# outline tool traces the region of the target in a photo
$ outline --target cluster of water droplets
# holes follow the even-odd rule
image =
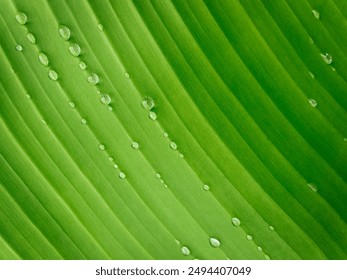
[[[151,97],[147,96],[143,98],[141,102],[141,106],[146,110],[150,112],[148,112],[148,117],[152,120],[156,120],[157,118],[157,116],[155,112],[154,111],[150,111],[154,108],[155,104],[154,101]]]
[[[162,183],[165,188],[168,188],[167,184],[165,182],[162,178],[160,173],[158,173],[154,176],[159,180],[160,180],[161,184]]]

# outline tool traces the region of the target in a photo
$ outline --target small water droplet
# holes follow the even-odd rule
[[[166,138],[168,138],[169,134],[168,136],[168,132],[167,134],[166,132],[162,135]]]
[[[150,110],[154,107],[154,100],[150,97],[147,96],[146,98],[145,96],[141,102],[141,104],[144,109],[149,111]]]
[[[59,77],[56,71],[52,70],[49,70],[48,72],[48,76],[51,80],[56,81],[58,78]]]
[[[184,156],[181,152],[181,154],[179,154],[179,156],[182,160],[184,157]]]
[[[129,79],[130,77],[129,73],[127,72],[124,73],[125,78]]]
[[[220,246],[220,241],[218,239],[214,238],[210,238],[209,240],[212,247],[216,248]]]
[[[263,250],[259,245],[257,248],[258,252],[262,252]]]
[[[306,185],[314,192],[317,192],[318,191],[317,187],[314,183],[310,183]]]
[[[246,236],[247,240],[251,241],[253,238],[251,235],[248,235]]]
[[[69,40],[71,36],[71,32],[69,28],[63,25],[60,25],[59,28],[59,33],[62,39],[66,40],[65,41]]]
[[[239,219],[235,217],[233,217],[232,220],[232,224],[237,227],[238,225],[239,227],[241,223]]]
[[[318,104],[316,100],[312,99],[308,99],[309,104],[314,108],[317,107]]]
[[[158,172],[156,175],[157,180],[158,179],[162,178],[161,177],[161,176]]]
[[[43,119],[42,118],[42,123],[45,125],[47,125],[47,122]]]
[[[320,14],[317,10],[313,9],[312,11],[312,15],[313,14],[315,18],[319,20],[320,18]]]
[[[107,107],[108,111],[113,111],[113,107],[109,106]]]
[[[31,96],[28,94],[26,94],[26,97],[27,99],[31,99]]]
[[[177,245],[180,245],[181,244],[179,240],[175,239],[174,240]]]
[[[139,144],[136,142],[132,142],[131,147],[134,149],[139,149]]]
[[[81,122],[84,126],[85,125],[87,124],[87,120],[83,118],[82,117]]]
[[[99,144],[99,149],[102,151],[106,150],[105,149],[105,145],[101,144]]]
[[[113,165],[114,169],[118,169],[118,166],[119,165],[115,164]]]
[[[310,77],[313,79],[315,78],[314,74],[311,72],[309,72]]]
[[[79,63],[79,67],[81,70],[85,70],[87,67],[86,63],[82,61],[80,62]]]
[[[113,162],[114,161],[113,157],[109,156],[111,157],[108,158],[110,162]]]
[[[150,111],[148,114],[148,117],[152,120],[156,120],[157,118],[157,116],[155,112]]]
[[[270,231],[274,231],[275,230],[273,226],[271,225],[269,225],[269,229]]]
[[[313,39],[311,38],[313,37],[309,37],[309,41],[312,46],[314,43],[315,43]]]
[[[271,260],[270,256],[266,254],[264,254],[265,259],[267,260]]]
[[[171,141],[169,144],[170,148],[174,150],[177,150],[177,144],[175,142]]]
[[[92,73],[88,75],[87,80],[89,84],[94,85],[98,84],[99,82],[99,77],[96,73]]]
[[[205,184],[204,186],[203,184],[203,188],[205,191],[209,191],[210,187],[209,186]]]
[[[182,254],[186,256],[190,255],[190,251],[188,247],[184,246],[182,246],[181,249]]]
[[[19,52],[21,52],[23,49],[22,45],[18,44],[15,46],[15,49]]]
[[[344,138],[344,141],[347,142],[347,138]]]
[[[105,105],[109,105],[111,102],[111,97],[107,94],[102,94],[100,97],[100,102]]]
[[[100,23],[98,23],[97,28],[101,31],[105,30],[104,29],[103,25]]]
[[[70,100],[69,105],[71,108],[75,108],[75,103],[71,101]]]
[[[75,43],[74,43],[70,45],[68,49],[69,49],[70,54],[76,57],[80,55],[81,51],[81,49],[79,45]]]
[[[50,65],[49,64],[49,60],[47,56],[42,52],[39,52],[38,57],[39,62],[43,65],[46,66]]]
[[[126,176],[125,173],[121,172],[119,174],[119,178],[121,179],[125,179]]]
[[[163,187],[168,188],[168,185],[166,184],[163,185],[165,186]]]
[[[164,180],[162,179],[159,181],[162,183],[164,183]]]
[[[28,41],[32,44],[36,44],[36,40],[35,36],[31,33],[27,33],[27,35],[26,36]]]
[[[19,12],[15,17],[16,20],[19,24],[24,25],[26,24],[27,20],[27,15],[25,13],[21,12]]]
[[[324,53],[326,54],[320,54],[322,58],[326,64],[331,64],[333,60],[333,57],[328,53]]]

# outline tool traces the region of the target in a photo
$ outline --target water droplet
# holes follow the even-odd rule
[[[165,186],[163,187],[168,188],[168,185],[166,184],[163,185]]]
[[[181,152],[181,154],[179,154],[179,156],[182,160],[184,157],[184,156]]]
[[[334,72],[336,72],[336,68],[331,66],[330,69]]]
[[[315,43],[313,39],[311,38],[313,37],[309,37],[309,41],[312,46],[314,43]]]
[[[65,41],[69,40],[71,36],[71,32],[69,28],[63,25],[60,25],[59,28],[59,33],[62,39],[66,40]]]
[[[98,23],[97,28],[101,31],[105,30],[104,29],[103,25],[100,23]]]
[[[27,99],[31,99],[31,96],[28,94],[26,94],[26,97]]]
[[[309,72],[310,77],[313,79],[315,78],[314,74],[311,72]]]
[[[246,237],[248,241],[249,239],[249,241],[253,240],[253,237],[251,235],[247,235]]]
[[[177,245],[180,245],[181,244],[179,240],[175,239],[174,240]]]
[[[22,45],[18,44],[15,46],[15,49],[19,52],[21,52],[23,49]]]
[[[134,149],[139,149],[139,144],[136,142],[132,142],[131,147]]]
[[[114,158],[113,160],[113,157],[109,156],[111,157],[108,158],[110,162],[113,162]]]
[[[186,256],[190,255],[190,251],[188,247],[184,246],[182,246],[181,249],[182,254]]]
[[[320,13],[316,10],[314,10],[316,9],[312,10],[312,14],[313,14],[315,18],[319,20],[320,18]]]
[[[118,166],[119,165],[115,164],[113,165],[114,169],[118,169]]]
[[[47,56],[42,52],[39,52],[38,57],[39,61],[42,65],[47,66],[49,65],[49,60]]]
[[[56,81],[58,79],[58,75],[56,71],[52,70],[49,70],[48,72],[48,76],[51,80]]]
[[[95,84],[99,83],[99,76],[95,73],[91,73],[87,78],[88,83],[92,85],[97,85]]]
[[[210,238],[209,240],[212,247],[216,248],[220,246],[220,241],[218,239],[214,238]]]
[[[41,120],[44,125],[47,125],[47,122],[45,120]]]
[[[76,57],[80,55],[81,51],[81,49],[79,45],[75,43],[74,43],[70,45],[68,49],[69,49],[70,54]]]
[[[155,112],[150,111],[148,114],[148,117],[152,120],[156,120],[157,118],[157,116]]]
[[[109,105],[111,102],[111,97],[107,94],[102,94],[100,97],[100,102],[105,105]]]
[[[125,78],[129,79],[130,77],[129,73],[127,72],[124,73]]]
[[[113,108],[110,106],[107,107],[108,111],[113,111]]]
[[[312,99],[308,99],[309,104],[314,108],[317,107],[318,104],[316,100]]]
[[[310,183],[306,185],[314,192],[317,192],[318,191],[317,187],[314,183]]]
[[[257,248],[258,252],[262,252],[263,250],[259,245]]]
[[[36,43],[36,39],[34,35],[31,33],[27,33],[26,38],[27,36],[27,40],[32,44],[35,44]]]
[[[265,259],[267,260],[271,260],[270,256],[266,254],[264,254]]]
[[[269,229],[270,231],[274,231],[275,230],[273,226],[271,225],[269,225]]]
[[[102,151],[106,150],[105,149],[105,145],[101,144],[99,144],[99,149]]]
[[[69,105],[71,108],[75,108],[75,103],[71,101],[70,100]]]
[[[324,53],[326,54],[320,54],[326,64],[331,64],[333,60],[332,56],[328,53]]]
[[[235,217],[233,217],[232,220],[232,224],[237,227],[238,225],[239,227],[241,223],[239,219]]]
[[[161,177],[161,176],[158,172],[156,175],[157,180],[158,179],[162,178]]]
[[[141,104],[144,109],[149,111],[150,110],[154,107],[154,100],[150,97],[147,96],[146,98],[145,96],[141,102]]]
[[[209,191],[210,187],[209,186],[205,184],[204,186],[203,184],[203,188],[205,191]]]
[[[126,177],[125,173],[121,172],[119,174],[119,178],[124,179]]]
[[[166,132],[162,135],[166,138],[168,138],[169,134],[168,136],[168,132],[167,134]]]
[[[27,21],[27,15],[25,13],[21,12],[19,12],[15,17],[17,22],[22,25],[25,25]]]
[[[87,67],[86,63],[82,61],[80,62],[79,63],[79,67],[81,70],[85,70]]]
[[[87,120],[83,118],[82,117],[81,122],[84,126],[85,125],[87,124]]]
[[[159,181],[162,183],[164,183],[164,180],[162,179]]]
[[[174,150],[177,150],[177,144],[175,142],[171,141],[169,144],[170,148]]]

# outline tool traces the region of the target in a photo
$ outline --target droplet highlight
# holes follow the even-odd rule
[[[68,49],[70,54],[76,57],[78,57],[80,55],[81,51],[81,49],[79,45],[75,43],[74,43],[70,45]]]
[[[154,100],[150,97],[147,96],[146,98],[145,96],[141,102],[141,104],[144,109],[149,111],[150,110],[154,107],[155,103],[154,105]]]
[[[209,241],[211,246],[215,248],[218,248],[220,245],[221,244],[219,240],[215,238],[210,238]]]
[[[125,78],[129,79],[130,77],[129,73],[127,72],[124,73]]]
[[[85,125],[87,124],[87,120],[83,118],[82,117],[81,122],[84,126]]]
[[[16,20],[19,24],[24,25],[27,23],[27,19],[28,19],[26,14],[22,12],[19,12],[15,17]]]
[[[233,217],[232,220],[232,224],[237,227],[240,226],[241,223],[239,219],[235,217]]]
[[[190,255],[190,251],[188,247],[184,246],[182,246],[181,249],[182,254],[186,256],[189,256]]]
[[[51,80],[56,81],[58,78],[59,77],[56,71],[52,70],[49,70],[48,72],[48,76]]]
[[[104,29],[103,25],[100,23],[98,23],[97,28],[101,31],[105,30]]]
[[[63,25],[60,25],[59,28],[59,33],[62,39],[66,41],[68,41],[69,40],[71,36],[71,32],[69,28]]]
[[[92,73],[88,75],[87,80],[89,84],[94,85],[98,84],[99,82],[99,77],[96,73]]]
[[[109,105],[111,102],[111,97],[107,94],[102,94],[100,97],[100,102],[105,105]]]
[[[39,62],[43,65],[46,66],[50,65],[49,64],[49,60],[47,56],[42,52],[39,52],[38,57]]]

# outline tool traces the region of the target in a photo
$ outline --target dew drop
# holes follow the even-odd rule
[[[119,178],[121,179],[125,179],[126,176],[125,173],[121,172],[119,174]]]
[[[161,176],[158,172],[156,175],[157,180],[158,179],[162,178],[161,177]]]
[[[27,15],[25,13],[21,12],[19,12],[15,17],[16,20],[19,24],[24,25],[26,24],[27,20]]]
[[[263,250],[259,245],[257,248],[258,252],[262,252]]]
[[[334,72],[336,72],[336,68],[331,66],[330,69]]]
[[[109,106],[107,107],[108,111],[113,111],[113,107]]]
[[[162,183],[164,183],[164,180],[162,179],[159,181]]]
[[[203,188],[205,191],[209,191],[210,187],[209,186],[205,184],[204,186],[203,184]]]
[[[69,50],[70,54],[76,57],[80,55],[81,51],[81,49],[79,45],[75,43],[74,43],[69,46]]]
[[[266,254],[264,254],[265,259],[267,260],[271,260],[270,256]]]
[[[313,37],[309,37],[309,41],[312,46],[314,43],[315,43],[313,39],[311,38]]]
[[[102,151],[106,150],[105,149],[105,145],[101,144],[99,144],[99,149]]]
[[[87,78],[88,83],[92,85],[95,85],[99,83],[99,76],[95,73],[91,73]]]
[[[145,96],[141,102],[141,104],[144,109],[149,111],[150,110],[154,107],[154,102],[152,98],[147,96],[146,98]]]
[[[110,162],[113,162],[114,161],[113,157],[109,156],[111,157],[108,158]]]
[[[163,187],[168,188],[168,185],[166,184],[163,185],[165,186]]]
[[[157,118],[157,116],[155,112],[150,111],[148,114],[148,117],[152,120],[156,120]]]
[[[109,105],[111,102],[111,97],[107,94],[102,94],[100,97],[100,102],[105,105]]]
[[[309,72],[310,77],[313,79],[315,78],[314,74],[311,72]]]
[[[28,94],[26,94],[26,97],[27,99],[31,99],[31,96]]]
[[[330,65],[331,64],[333,60],[332,56],[328,53],[324,53],[326,54],[320,54],[325,63]]]
[[[36,44],[36,40],[35,36],[31,33],[27,33],[27,35],[26,36],[28,41],[32,44]]]
[[[317,20],[321,19],[320,18],[320,14],[317,10],[314,9],[313,11],[312,9],[312,13]]]
[[[166,132],[162,135],[166,138],[168,138],[169,134],[168,136],[168,132],[167,134]]]
[[[318,104],[316,100],[312,99],[308,99],[309,104],[314,108],[317,107]]]
[[[139,144],[136,142],[132,142],[131,147],[134,149],[139,149]]]
[[[274,231],[275,230],[273,226],[271,225],[269,225],[269,229],[270,231]]]
[[[105,30],[104,29],[103,25],[100,23],[98,23],[97,28],[101,31]]]
[[[184,157],[184,156],[181,152],[181,154],[179,154],[179,156],[182,160]]]
[[[47,125],[47,122],[43,119],[42,118],[42,123],[45,125]]]
[[[19,52],[21,52],[23,49],[22,45],[18,44],[15,46],[15,49]]]
[[[220,241],[218,239],[214,238],[210,238],[209,240],[212,247],[217,248],[220,246]]]
[[[69,28],[63,25],[60,25],[59,28],[59,33],[62,39],[66,41],[70,39],[71,35],[71,32]]]
[[[75,108],[75,103],[71,101],[70,100],[69,105],[71,108]]]
[[[314,192],[317,192],[318,191],[317,187],[314,183],[310,183],[306,185]]]
[[[81,122],[84,126],[85,125],[87,124],[87,120],[83,118],[82,117]]]
[[[129,73],[127,72],[124,73],[125,78],[129,79],[130,77]]]
[[[171,141],[169,144],[170,148],[174,150],[177,150],[177,144],[175,142]]]
[[[239,227],[241,223],[239,219],[235,217],[233,217],[232,220],[232,224],[237,227],[238,225]]]
[[[50,65],[49,64],[49,60],[47,56],[42,52],[39,52],[38,57],[39,62],[43,65],[46,66]]]
[[[251,235],[247,235],[246,237],[248,241],[249,239],[249,241],[253,240],[253,237]]]
[[[118,165],[116,164],[114,164],[113,167],[114,169],[118,169]]]
[[[48,76],[51,80],[56,81],[58,79],[58,75],[56,71],[52,70],[49,70],[48,72]]]
[[[180,245],[181,244],[179,240],[175,239],[174,240],[177,245]]]
[[[79,63],[79,67],[81,70],[85,70],[87,67],[86,63],[82,61],[80,62]]]
[[[181,249],[182,254],[186,256],[190,255],[190,251],[188,247],[184,246],[182,246]]]

